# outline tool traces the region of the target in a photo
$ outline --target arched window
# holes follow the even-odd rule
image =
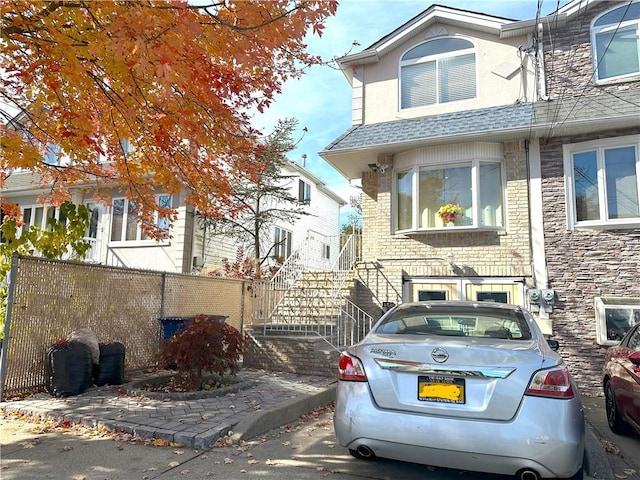
[[[640,2],[633,2],[621,6],[605,13],[594,20],[591,30],[591,37],[595,81],[619,80],[637,77],[640,73]]]
[[[474,45],[469,41],[461,38],[451,37],[446,37],[427,41],[412,48],[402,56],[400,64],[401,90],[401,109],[411,108],[455,101],[476,98],[476,74]]]

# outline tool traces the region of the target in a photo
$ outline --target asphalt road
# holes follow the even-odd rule
[[[0,479],[5,480],[42,479],[71,480],[127,480],[210,479],[239,480],[252,478],[282,480],[321,480],[325,479],[348,480],[366,479],[395,480],[500,480],[508,477],[445,469],[438,469],[407,463],[383,460],[370,462],[353,459],[345,449],[336,444],[332,423],[331,409],[323,409],[247,442],[203,450],[175,447],[141,445],[122,440],[116,441],[111,437],[99,438],[90,430],[73,432],[49,431],[40,424],[27,424],[23,420],[1,419],[2,438]]]

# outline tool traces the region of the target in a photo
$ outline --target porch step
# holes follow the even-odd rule
[[[245,327],[245,332],[257,336],[263,335],[274,336],[303,336],[324,337],[333,338],[336,334],[337,327],[333,324],[281,323],[272,323],[264,325],[251,325]]]

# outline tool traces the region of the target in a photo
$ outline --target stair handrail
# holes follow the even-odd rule
[[[340,306],[340,313],[338,318],[336,348],[341,349],[347,347],[356,343],[360,342],[369,331],[374,323],[373,317],[349,299],[343,296],[342,299],[343,303]]]
[[[304,241],[297,248],[285,261],[265,287],[265,293],[263,297],[265,302],[263,312],[267,312],[264,318],[265,323],[270,318],[277,309],[279,305],[296,282],[308,268],[311,264],[307,262],[310,259],[315,259],[315,256],[307,254],[312,242],[316,240],[316,236],[327,238],[324,234],[309,229]]]

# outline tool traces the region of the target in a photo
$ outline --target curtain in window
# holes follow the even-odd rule
[[[436,62],[428,62],[402,67],[401,72],[401,108],[411,108],[415,107],[435,104],[437,101],[437,87]]]
[[[474,98],[476,94],[475,63],[475,54],[469,54],[460,56],[441,59],[438,64],[439,72],[440,102],[442,103]]]

